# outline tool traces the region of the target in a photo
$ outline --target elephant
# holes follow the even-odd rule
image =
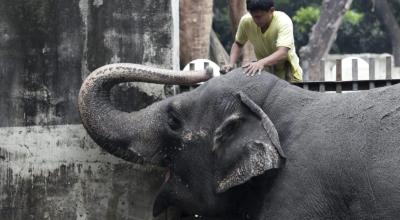
[[[79,96],[79,110],[84,127],[95,142],[108,152],[133,163],[148,164],[165,167],[165,179],[154,202],[153,213],[156,217],[168,207],[176,207],[187,216],[198,215],[205,219],[250,219],[254,220],[269,219],[397,219],[400,214],[400,84],[361,92],[340,94],[312,92],[291,84],[267,72],[250,77],[245,75],[240,67],[220,77],[211,78],[210,71],[172,71],[136,64],[121,63],[106,65],[92,72],[82,85]],[[135,112],[122,112],[110,103],[110,90],[115,84],[134,81],[168,84],[190,85],[206,81],[195,89],[167,98]]]

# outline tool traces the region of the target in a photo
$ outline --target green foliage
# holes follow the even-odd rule
[[[301,7],[296,13],[294,17],[293,15],[293,22],[297,24],[299,27],[299,31],[302,33],[308,32],[315,23],[316,23],[320,16],[320,9],[317,7],[313,6],[309,6],[307,7]]]
[[[320,8],[315,6],[310,6],[306,7],[302,7],[298,10],[296,12],[294,16],[293,17],[293,22],[297,25],[299,26],[299,31],[303,33],[308,32],[310,31],[312,27],[318,20],[320,16]],[[348,10],[350,11],[347,11],[344,17],[344,23],[348,23],[352,25],[356,25],[360,23],[365,15],[363,13],[359,13],[353,10]]]
[[[320,16],[320,7],[313,5],[305,7],[302,7],[298,9],[293,17],[294,26],[295,34],[297,42],[301,46],[305,45],[308,41],[308,36],[311,31],[312,27],[318,20]],[[360,38],[364,38],[353,31],[358,29],[364,17],[364,13],[357,12],[356,10],[348,10],[343,18],[343,22],[338,32],[338,36],[343,36],[346,40],[340,43],[344,45],[348,44],[345,42],[352,42],[352,45],[357,45],[357,39],[353,36],[357,36]],[[337,44],[334,44],[332,52],[338,52],[347,51],[346,48],[352,48],[351,46],[343,47]],[[340,39],[337,39],[337,42],[340,42]],[[353,49],[357,50],[357,48],[353,48]]]
[[[363,13],[363,17],[357,25],[351,25],[350,22],[344,22],[339,29],[336,40],[332,46],[331,53],[378,53],[391,52],[390,41],[386,31],[374,12],[374,6],[371,1],[359,0],[355,0],[352,5],[352,9]],[[393,12],[396,12],[395,7]]]
[[[353,10],[348,10],[350,11],[347,11],[344,18],[344,22],[347,22],[353,25],[357,25],[361,22],[364,17],[364,14],[362,13],[357,12]]]
[[[284,11],[287,14],[291,17],[293,17],[297,10],[301,8],[304,8],[310,6],[314,6],[318,7],[321,5],[322,1],[323,0],[297,0],[295,1],[291,0],[275,0],[275,6],[276,10]]]
[[[331,53],[362,53],[367,52],[374,53],[391,52],[390,42],[387,33],[374,12],[374,6],[371,0],[354,0],[350,9],[345,16],[343,22],[338,31],[336,40],[332,48]],[[289,15],[292,19],[294,24],[294,32],[296,48],[299,49],[308,43],[309,34],[313,26],[317,21],[320,15],[320,7],[323,0],[275,0],[275,6],[276,10],[283,11]],[[219,36],[228,52],[233,41],[233,37],[234,33],[231,33],[229,17],[228,0],[214,0],[214,22],[213,27]],[[391,5],[396,18],[400,21],[400,1],[388,1]]]

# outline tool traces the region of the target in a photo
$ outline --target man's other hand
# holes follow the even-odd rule
[[[253,76],[257,74],[261,74],[261,72],[264,68],[264,65],[259,61],[255,62],[253,62],[245,65],[241,67],[245,68],[245,69],[244,73],[248,76]]]
[[[221,74],[225,74],[231,71],[234,67],[232,64],[227,64],[229,65],[225,65],[221,68],[220,72]]]

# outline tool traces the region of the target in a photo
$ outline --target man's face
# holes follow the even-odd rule
[[[251,11],[250,13],[255,23],[261,28],[269,25],[271,21],[272,21],[274,8],[271,8],[271,9],[267,11],[261,10]]]

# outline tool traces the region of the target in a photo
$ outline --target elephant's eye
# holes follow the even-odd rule
[[[172,113],[170,113],[168,118],[168,122],[167,122],[170,128],[175,131],[180,129],[182,126],[181,122],[178,118],[177,116]]]

